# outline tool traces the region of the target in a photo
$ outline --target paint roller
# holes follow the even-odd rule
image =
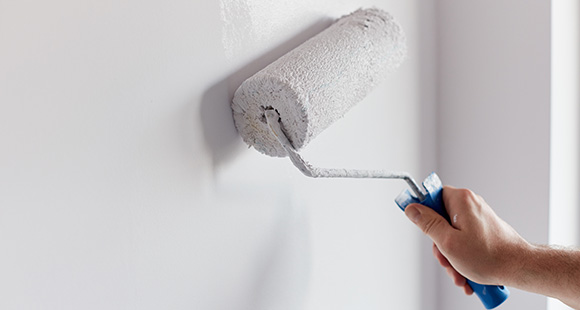
[[[391,72],[398,68],[406,57],[406,43],[403,31],[391,15],[379,8],[359,10],[340,18],[329,27],[278,59],[242,83],[235,93],[232,102],[232,109],[236,128],[245,142],[260,152],[270,156],[279,157],[288,156],[295,166],[306,176],[317,178],[380,178],[405,180],[412,191],[406,190],[394,200],[403,211],[409,203],[421,203],[430,207],[449,220],[442,202],[441,182],[435,172],[425,178],[422,190],[409,173],[378,170],[331,169],[316,167],[305,161],[298,152],[331,124],[346,114],[352,107],[363,99],[384,77],[386,72]],[[487,309],[492,309],[507,299],[509,292],[504,286],[482,285],[468,280],[469,284]]]

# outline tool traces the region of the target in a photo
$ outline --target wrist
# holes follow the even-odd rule
[[[541,245],[529,245],[526,250],[521,253],[519,266],[510,278],[506,285],[514,287],[531,292],[540,294],[559,299],[563,302],[576,308],[580,305],[580,301],[578,298],[578,290],[580,286],[580,270],[575,266],[580,266],[580,253],[571,249]]]
[[[507,249],[499,254],[504,257],[501,260],[501,267],[496,275],[496,280],[498,285],[503,285],[515,287],[521,286],[521,282],[528,276],[530,267],[533,263],[534,258],[539,250],[537,246],[529,243],[522,239],[521,241],[506,247]]]

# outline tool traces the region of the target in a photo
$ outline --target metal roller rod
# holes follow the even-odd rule
[[[324,168],[315,167],[301,157],[291,144],[287,136],[282,129],[280,123],[280,116],[274,109],[265,110],[265,117],[269,127],[288,154],[294,165],[306,176],[316,178],[372,178],[395,179],[404,179],[421,202],[425,199],[425,195],[410,174],[406,172],[393,172],[381,170],[368,170],[346,169]]]

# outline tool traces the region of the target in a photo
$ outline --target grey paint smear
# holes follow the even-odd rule
[[[231,61],[250,54],[255,55],[256,51],[263,51],[271,48],[273,44],[280,44],[286,39],[305,29],[322,18],[337,17],[358,7],[360,3],[354,4],[346,0],[337,0],[330,3],[324,1],[308,0],[280,1],[250,0],[220,0],[220,11],[222,23],[222,42],[227,61]]]
[[[223,25],[222,30],[222,43],[224,47],[224,51],[227,59],[231,60],[237,53],[241,52],[244,45],[244,42],[250,38],[255,37],[253,25],[248,2],[243,0],[220,0],[220,12]]]

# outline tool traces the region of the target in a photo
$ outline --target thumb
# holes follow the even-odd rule
[[[414,223],[428,236],[438,245],[446,235],[452,233],[453,229],[447,220],[430,208],[420,204],[409,204],[405,209],[405,213],[410,220]]]

